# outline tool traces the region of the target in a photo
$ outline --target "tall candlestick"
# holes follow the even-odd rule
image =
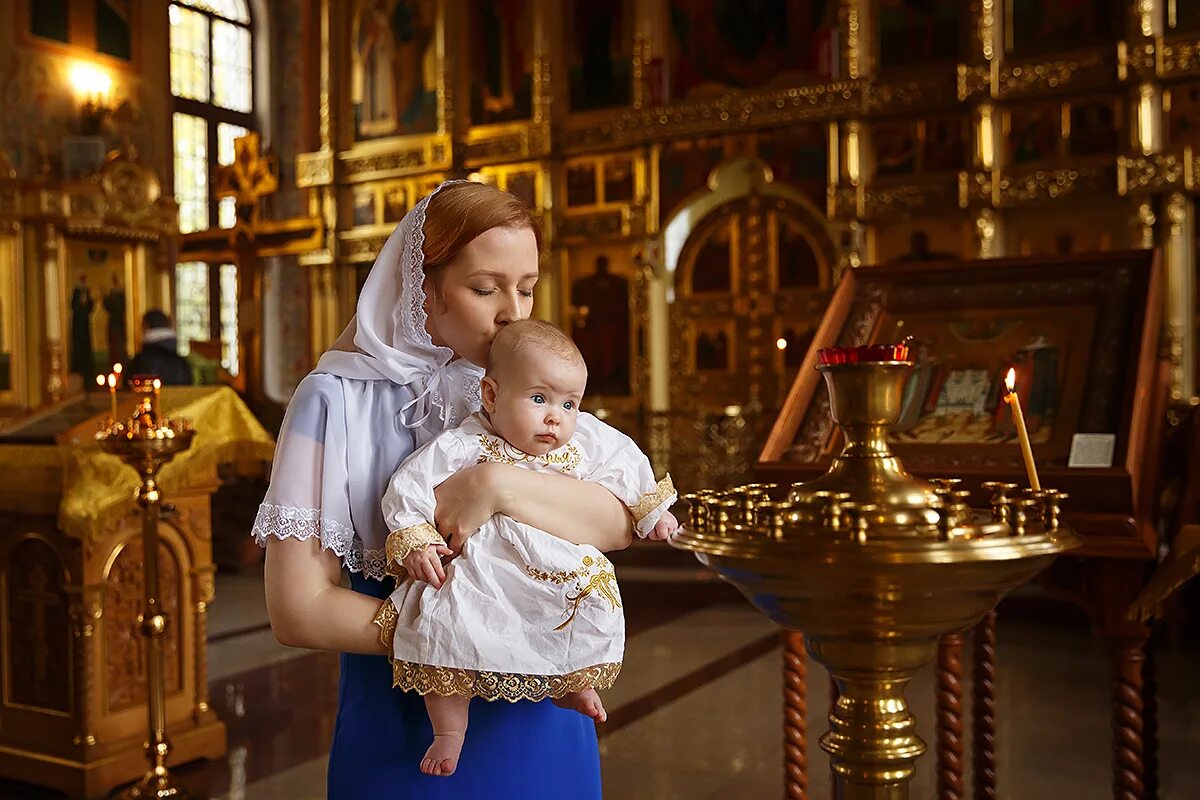
[[[1028,433],[1019,401],[1018,395],[1015,391],[1015,369],[1010,368],[1005,380],[1007,391],[1005,401],[1009,404],[1015,424],[1030,485],[1033,490],[1041,490],[1040,484],[1035,465]]]
[[[160,379],[156,378],[152,381],[153,393],[153,410],[156,416],[159,414],[159,396],[162,383]]]
[[[107,384],[109,388],[111,408],[111,415],[114,425],[117,419],[116,386],[116,374],[110,373],[107,377]]]

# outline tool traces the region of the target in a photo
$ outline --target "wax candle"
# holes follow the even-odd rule
[[[1017,432],[1031,489],[1040,490],[1040,482],[1037,474],[1030,442],[1018,396],[1015,390],[1015,369],[1010,368],[1007,374],[1005,382],[1007,390],[1005,401],[1009,404]]]

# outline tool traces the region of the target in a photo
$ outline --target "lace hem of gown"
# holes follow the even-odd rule
[[[622,666],[620,662],[604,663],[584,668],[564,675],[537,675],[466,669],[419,664],[392,658],[393,687],[406,691],[414,691],[423,696],[431,693],[443,696],[479,697],[487,701],[504,700],[510,702],[527,701],[538,702],[545,699],[556,699],[570,693],[592,688],[599,690],[608,689],[614,684]]]
[[[263,502],[260,506],[252,530],[253,537],[260,546],[265,546],[269,538],[285,539],[292,538],[303,540],[319,537],[322,548],[334,552],[350,572],[361,573],[376,580],[388,577],[386,550],[382,548],[376,550],[364,548],[352,527],[327,517],[321,517],[319,509],[291,507]]]

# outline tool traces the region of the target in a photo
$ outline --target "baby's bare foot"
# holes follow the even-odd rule
[[[452,733],[436,733],[433,742],[427,751],[420,765],[421,772],[428,775],[437,776],[449,776],[455,771],[464,741],[464,732],[456,732]]]
[[[562,708],[574,710],[593,719],[597,722],[602,723],[606,721],[607,715],[596,689],[590,688],[582,691],[569,693],[553,700],[554,704]]]

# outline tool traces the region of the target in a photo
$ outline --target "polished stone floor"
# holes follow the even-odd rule
[[[642,567],[620,571],[629,629],[626,664],[618,685],[604,696],[611,720],[599,729],[605,796],[622,800],[782,798],[782,644],[774,628],[729,587],[709,580],[701,570]],[[228,800],[318,800],[324,797],[325,758],[336,708],[337,656],[280,647],[267,627],[259,572],[218,575],[217,601],[211,607],[210,673],[212,701],[229,728],[229,753],[224,760],[185,766],[178,773],[191,789]],[[1042,606],[1025,602],[1002,614],[999,628],[998,759],[999,798],[1093,800],[1110,797],[1109,670],[1105,645],[1091,635],[1083,619],[1061,609],[1029,614]],[[1161,799],[1200,799],[1200,646],[1168,642],[1159,652]],[[810,797],[829,798],[828,760],[815,744],[828,710],[828,678],[820,667],[809,662]],[[922,672],[908,690],[923,739],[932,742],[933,672]],[[934,798],[932,754],[920,760],[911,797]],[[30,800],[57,797],[32,787],[0,786],[0,798]]]

